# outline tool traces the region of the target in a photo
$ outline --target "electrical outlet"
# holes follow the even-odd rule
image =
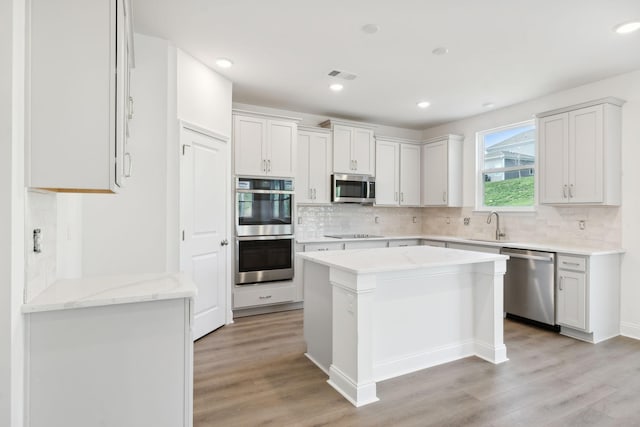
[[[303,220],[302,221],[302,217],[298,217],[297,222],[297,224],[302,224]]]
[[[464,225],[466,226],[470,225],[470,217],[465,217],[464,220]]]
[[[33,230],[33,252],[36,253],[41,253],[42,251],[42,236],[41,229],[37,228]]]
[[[578,221],[579,229],[581,230],[585,230],[586,228],[586,220],[580,220]]]
[[[377,225],[380,221],[379,220],[379,217],[377,216],[374,217],[374,221]]]
[[[445,223],[449,225],[451,222],[451,221],[450,217],[446,217],[445,222]]]
[[[414,224],[417,223],[417,218],[418,217],[414,216],[412,217],[412,221]]]

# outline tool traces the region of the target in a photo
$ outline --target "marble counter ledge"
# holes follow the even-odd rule
[[[358,274],[380,273],[385,272],[411,270],[425,268],[460,265],[506,260],[509,256],[433,247],[429,246],[411,246],[407,247],[367,249],[354,249],[342,251],[311,252],[298,254],[302,259],[312,261],[327,266]]]
[[[57,280],[47,289],[22,306],[22,313],[29,313],[90,307],[170,299],[191,298],[197,294],[197,288],[190,278],[184,273],[151,273],[147,274],[106,276],[87,278]]]

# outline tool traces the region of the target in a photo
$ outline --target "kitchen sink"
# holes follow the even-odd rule
[[[385,237],[380,235],[364,234],[359,234],[356,233],[352,234],[342,234],[328,235],[324,235],[324,237],[334,238],[338,239],[342,239],[371,238],[381,238]]]

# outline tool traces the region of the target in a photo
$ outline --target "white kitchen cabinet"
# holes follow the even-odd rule
[[[233,139],[235,158],[235,175],[259,176],[294,177],[297,160],[296,154],[297,124],[298,119],[263,115],[263,114],[237,110],[233,110]]]
[[[455,249],[471,251],[488,253],[495,254],[500,254],[501,247],[488,246],[471,244],[465,243],[447,242],[446,247],[451,249]]]
[[[69,0],[30,0],[28,7],[27,32],[28,36],[26,85],[27,89],[26,112],[28,168],[28,183],[30,187],[66,192],[116,192],[131,171],[131,157],[126,150],[127,124],[132,112],[129,91],[129,75],[133,60],[131,18],[129,0],[89,0],[81,2]]]
[[[447,135],[431,139],[422,146],[421,170],[422,206],[438,206],[457,207],[462,206],[462,161],[463,137],[458,135]]]
[[[353,249],[367,249],[380,248],[384,248],[388,247],[388,240],[362,240],[358,241],[348,241],[344,243],[344,250]]]
[[[296,202],[299,204],[325,204],[330,203],[331,194],[330,189],[332,154],[332,143],[330,131],[326,129],[310,128],[298,126],[297,154],[298,158],[295,186],[296,190]]]
[[[422,245],[435,247],[439,247],[446,248],[447,246],[446,242],[442,241],[438,241],[432,240],[424,239],[419,243]]]
[[[419,246],[420,244],[420,240],[416,239],[403,239],[399,240],[390,240],[388,243],[388,247],[392,248],[393,247],[402,247],[415,246]]]
[[[192,300],[185,298],[38,312],[27,314],[27,416],[31,427],[63,426],[67,427],[106,426],[192,426],[192,370],[193,340],[191,330],[193,318]]]
[[[538,114],[539,174],[540,204],[578,204],[619,205],[621,200],[621,107],[624,101],[614,98],[607,98],[591,102]]]
[[[376,205],[385,206],[420,206],[420,145],[399,142],[399,139],[386,137],[378,137],[376,141]]]
[[[287,281],[269,282],[259,284],[239,285],[234,285],[233,300],[233,308],[238,309],[291,302],[296,301],[296,283],[292,280]]]
[[[580,256],[573,254],[558,254],[557,261],[556,304],[556,316],[557,322],[561,327],[561,334],[596,343],[620,334],[620,253],[610,254],[603,253],[589,256]]]
[[[359,123],[355,124],[350,122],[340,122],[333,120],[329,120],[320,124],[321,127],[332,129],[333,137],[333,173],[375,175],[375,144],[373,128]]]

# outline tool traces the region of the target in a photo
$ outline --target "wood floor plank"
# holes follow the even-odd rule
[[[619,337],[594,345],[505,319],[505,340],[510,361],[500,365],[494,365],[473,357],[467,358],[378,383],[379,402],[356,409],[326,383],[327,376],[306,358],[302,327],[302,310],[242,318],[196,341],[194,352],[194,427],[225,426],[485,426],[611,426],[640,425],[640,341]]]

